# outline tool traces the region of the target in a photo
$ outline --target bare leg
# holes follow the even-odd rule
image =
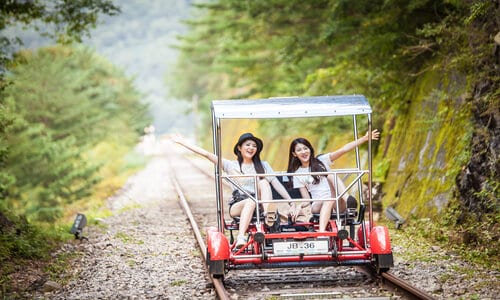
[[[319,231],[322,232],[326,231],[326,227],[329,221],[333,207],[333,201],[323,202],[324,201],[318,202],[320,201],[316,202],[313,202],[311,208],[311,212],[315,214],[320,214],[319,221]]]
[[[335,179],[333,175],[329,174],[327,177],[330,187],[332,196],[330,197],[335,198],[336,198],[338,194],[342,193],[345,189],[345,185],[343,184],[342,180],[338,179],[337,181],[337,185],[338,193],[336,192],[335,187]],[[348,194],[346,193],[341,199],[339,203],[339,211],[341,212],[345,211],[347,207],[346,202],[347,204],[347,200]],[[336,209],[336,205],[332,207]]]
[[[270,226],[274,225],[278,217],[276,213],[276,207],[277,207],[276,203],[263,203],[263,207],[265,216],[265,221],[266,225]],[[273,200],[271,186],[269,182],[265,179],[261,179],[258,183],[259,195],[261,200]]]
[[[259,194],[259,199],[262,200],[271,200],[273,199],[272,194],[272,192],[270,184],[267,180],[263,179],[258,182]],[[272,204],[275,204],[273,203],[263,203],[264,210],[265,212],[274,211],[276,206]]]
[[[322,201],[320,202],[315,202],[313,203],[311,208],[311,212],[316,214],[320,213],[319,222],[319,232],[323,232],[326,231],[326,228],[330,219],[332,212],[335,211],[335,205],[336,201]]]
[[[241,235],[246,234],[249,225],[253,215],[256,207],[255,202],[251,199],[247,198],[247,199],[241,201],[235,204],[231,207],[230,214],[232,216],[238,216],[238,214],[240,218],[239,229],[239,234]]]
[[[338,182],[338,188],[339,194],[344,192],[346,189],[345,185],[341,179],[339,177]],[[347,201],[347,199],[349,195],[349,194],[350,193],[346,192],[343,197],[344,201]]]
[[[327,225],[330,219],[333,208],[335,202],[333,201],[325,201],[327,202],[323,202],[322,206],[321,206],[319,222],[319,231],[321,232],[325,232],[326,230]]]

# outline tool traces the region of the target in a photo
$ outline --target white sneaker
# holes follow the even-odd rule
[[[242,235],[238,235],[235,248],[238,249],[239,249],[244,246],[247,242],[247,240],[246,236]]]

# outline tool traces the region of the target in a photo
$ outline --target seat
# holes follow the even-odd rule
[[[298,198],[302,198],[299,188],[290,188],[288,187],[289,181],[289,177],[287,176],[276,176],[276,177],[286,189],[292,199]],[[283,199],[283,197],[276,191],[272,185],[271,186],[273,199]]]

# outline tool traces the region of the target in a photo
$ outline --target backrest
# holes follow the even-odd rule
[[[291,178],[287,176],[276,176],[276,177],[283,185],[284,186],[291,197],[292,198],[302,198],[299,188],[288,188],[288,184],[290,183]],[[273,199],[283,199],[283,197],[276,191],[272,185],[271,184]]]

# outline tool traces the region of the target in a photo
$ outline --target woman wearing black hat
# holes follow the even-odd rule
[[[228,175],[244,174],[251,175],[253,174],[274,173],[270,165],[265,161],[261,161],[260,154],[263,148],[263,144],[261,140],[250,133],[244,133],[239,137],[238,141],[235,145],[233,151],[237,157],[237,160],[232,160],[222,159],[223,169]],[[240,216],[239,233],[236,243],[236,248],[240,248],[246,244],[247,239],[245,235],[255,210],[256,204],[252,199],[247,198],[245,194],[233,187],[233,198],[230,203],[229,214],[233,217]],[[265,177],[258,182],[258,199],[265,200],[272,200],[272,194],[270,183],[280,195],[285,199],[291,199],[286,190],[276,177]],[[218,156],[197,146],[190,144],[179,136],[174,136],[173,141],[200,155],[205,157],[216,164]],[[234,178],[242,188],[251,194],[255,195],[255,185],[253,177],[238,177]],[[277,217],[276,210],[276,206],[272,203],[266,203],[264,206],[266,224],[270,226],[275,222]]]

